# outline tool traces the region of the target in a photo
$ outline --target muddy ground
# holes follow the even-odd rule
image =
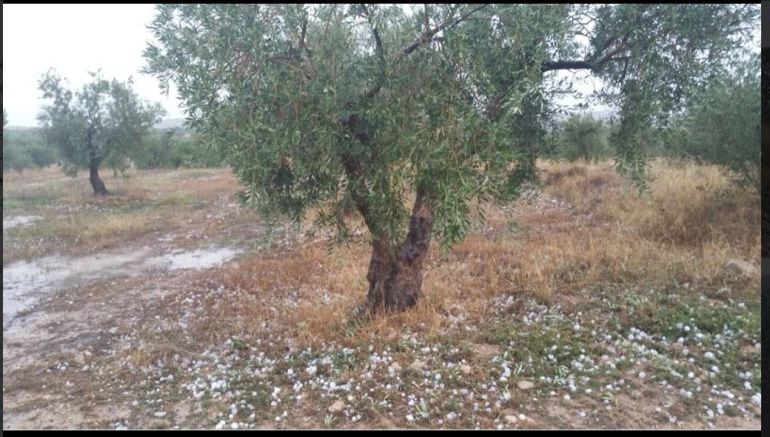
[[[53,169],[9,175],[4,185],[3,240],[3,429],[304,428],[760,428],[758,294],[735,285],[700,293],[690,283],[656,289],[619,283],[585,288],[548,300],[504,286],[479,298],[486,311],[475,320],[462,305],[462,294],[446,300],[427,284],[426,305],[436,328],[414,320],[377,322],[362,327],[349,320],[347,311],[363,298],[367,250],[362,235],[354,238],[354,249],[328,249],[324,232],[310,232],[310,225],[269,224],[235,200],[236,180],[224,169],[133,172],[129,178],[106,178],[115,195],[102,199],[91,196],[83,178],[70,180]],[[514,216],[561,214],[575,222],[586,219],[571,206],[540,192],[505,213]],[[462,247],[449,257],[433,254],[425,275],[429,285],[450,279],[441,268],[482,277]],[[284,288],[279,280],[287,263],[295,262],[305,282]],[[376,342],[367,334],[377,323],[397,325]],[[312,339],[312,324],[323,320],[332,327]],[[348,268],[354,285],[335,286]],[[515,238],[536,238],[535,221],[528,232]],[[240,276],[262,265],[258,278]],[[670,310],[651,312],[651,304]]]

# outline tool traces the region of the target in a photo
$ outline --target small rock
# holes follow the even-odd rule
[[[739,352],[741,356],[742,357],[747,358],[761,353],[761,349],[759,348],[754,347],[756,346],[745,345],[740,348]]]
[[[410,366],[410,368],[417,371],[421,371],[426,365],[426,363],[422,361],[418,360],[415,360]]]
[[[77,353],[74,357],[74,361],[79,365],[82,366],[84,365],[86,360],[85,355],[81,353]]]
[[[328,409],[329,413],[336,413],[341,412],[344,408],[344,402],[340,400],[336,400]]]
[[[757,268],[750,263],[743,260],[735,259],[731,259],[724,265],[724,269],[726,272],[735,274],[746,277],[751,277],[757,275]]]
[[[395,361],[392,363],[391,363],[389,367],[395,371],[400,371],[401,369],[401,367],[399,363]]]
[[[489,358],[498,354],[499,354],[499,347],[495,345],[487,344],[474,344],[473,349],[475,354],[483,358]]]
[[[512,424],[517,422],[518,420],[516,416],[514,415],[506,415],[504,418],[506,422],[507,422]]]
[[[471,366],[470,366],[466,364],[461,364],[459,367],[462,372],[467,375],[471,373],[472,369]]]
[[[534,387],[534,383],[530,381],[524,380],[522,380],[517,383],[518,388],[521,390],[528,390]]]

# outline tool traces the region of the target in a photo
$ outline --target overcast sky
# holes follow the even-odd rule
[[[44,102],[37,87],[37,82],[42,74],[53,66],[61,76],[67,78],[72,88],[79,88],[88,80],[88,72],[101,68],[105,78],[125,81],[132,75],[136,92],[145,99],[159,102],[167,109],[167,118],[184,118],[183,114],[173,93],[166,97],[160,91],[158,81],[153,77],[138,72],[146,64],[141,54],[152,37],[146,26],[154,18],[154,4],[69,5],[3,4],[3,106],[8,114],[8,124],[15,126],[37,126],[36,117]]]
[[[167,111],[167,118],[184,118],[173,88],[168,97],[161,94],[158,81],[153,77],[138,72],[146,63],[141,54],[152,36],[146,26],[154,18],[154,4],[67,5],[3,4],[3,106],[8,112],[8,124],[12,126],[37,126],[36,116],[44,104],[36,84],[43,73],[53,66],[62,77],[68,78],[71,88],[80,88],[88,79],[88,72],[101,69],[105,78],[116,78],[124,82],[130,75],[134,78],[135,89],[142,98],[161,103]],[[581,92],[588,93],[601,84],[596,80],[588,79],[590,75],[585,72],[574,73],[587,79],[576,85]],[[556,74],[569,75],[573,73],[563,71]],[[578,99],[570,99],[569,104],[577,103]],[[757,48],[760,40],[757,33]]]
[[[37,83],[42,74],[53,66],[62,77],[68,79],[71,88],[80,88],[88,79],[88,72],[101,69],[105,78],[116,78],[123,81],[133,76],[136,91],[143,99],[160,102],[167,112],[166,118],[184,118],[183,112],[172,86],[169,96],[162,95],[156,78],[139,72],[145,63],[142,53],[148,42],[154,38],[146,27],[154,18],[154,5],[148,4],[69,5],[3,4],[3,106],[8,112],[8,126],[37,126],[36,117],[45,103],[40,97]],[[593,81],[587,81],[580,88],[588,93],[593,89]]]

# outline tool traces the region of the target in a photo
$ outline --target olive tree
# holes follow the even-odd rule
[[[159,121],[164,112],[160,105],[142,102],[133,90],[133,84],[131,78],[125,84],[116,80],[109,81],[102,78],[99,73],[90,73],[91,81],[75,92],[68,89],[53,69],[44,74],[39,82],[39,88],[43,94],[43,98],[53,100],[38,116],[46,142],[59,150],[67,174],[74,176],[80,168],[89,168],[89,180],[95,194],[104,196],[108,191],[99,175],[99,167],[102,163],[115,170],[125,170],[128,165],[128,159],[141,145],[153,124]]]
[[[735,70],[727,74],[716,77],[704,86],[701,94],[689,104],[683,114],[677,117],[664,136],[672,146],[673,152],[705,162],[722,166],[732,171],[736,176],[736,183],[753,187],[759,190],[760,186],[761,99],[759,55],[757,54],[736,66]]]
[[[419,300],[423,265],[431,239],[438,239],[445,248],[462,239],[469,227],[470,202],[513,199],[521,182],[534,176],[539,141],[556,93],[569,91],[568,84],[551,85],[547,79],[551,71],[586,69],[608,82],[608,88],[597,97],[620,106],[622,116],[617,136],[619,169],[641,174],[638,133],[653,117],[679,105],[702,77],[721,67],[727,54],[741,44],[759,8],[734,5],[404,5],[166,5],[160,5],[150,27],[157,41],[146,48],[147,72],[156,75],[166,91],[172,81],[186,104],[188,123],[215,141],[243,184],[243,200],[299,220],[310,206],[320,210],[318,224],[335,226],[341,239],[347,234],[343,208],[352,201],[370,232],[372,252],[367,278],[370,286],[363,308],[373,312],[409,308]]]
[[[606,132],[609,130],[602,121],[594,118],[590,115],[571,115],[563,124],[559,138],[559,148],[560,156],[572,162],[582,159],[587,162],[590,161],[596,162],[605,157],[608,150],[606,143]]]

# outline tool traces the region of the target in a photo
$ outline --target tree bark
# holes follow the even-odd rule
[[[89,166],[90,175],[89,180],[96,195],[105,195],[110,194],[106,188],[104,183],[101,179],[98,172],[99,159],[91,159]]]
[[[422,265],[428,251],[433,223],[433,210],[430,204],[427,189],[418,189],[410,220],[408,232],[404,241],[396,247],[392,246],[388,235],[377,232],[377,226],[366,195],[366,165],[357,156],[348,153],[342,156],[342,163],[348,178],[355,185],[351,192],[351,198],[374,237],[372,244],[372,255],[367,276],[369,287],[365,303],[357,308],[357,312],[377,313],[402,311],[416,304],[421,294],[422,274]],[[339,120],[344,128],[363,144],[374,149],[373,132],[368,121],[356,115],[351,115]]]
[[[391,248],[384,237],[372,241],[372,255],[367,277],[369,285],[365,307],[370,313],[391,312],[402,311],[416,304],[421,295],[423,261],[427,255],[433,223],[433,211],[427,201],[426,191],[418,191],[410,221],[407,237],[397,248]]]

